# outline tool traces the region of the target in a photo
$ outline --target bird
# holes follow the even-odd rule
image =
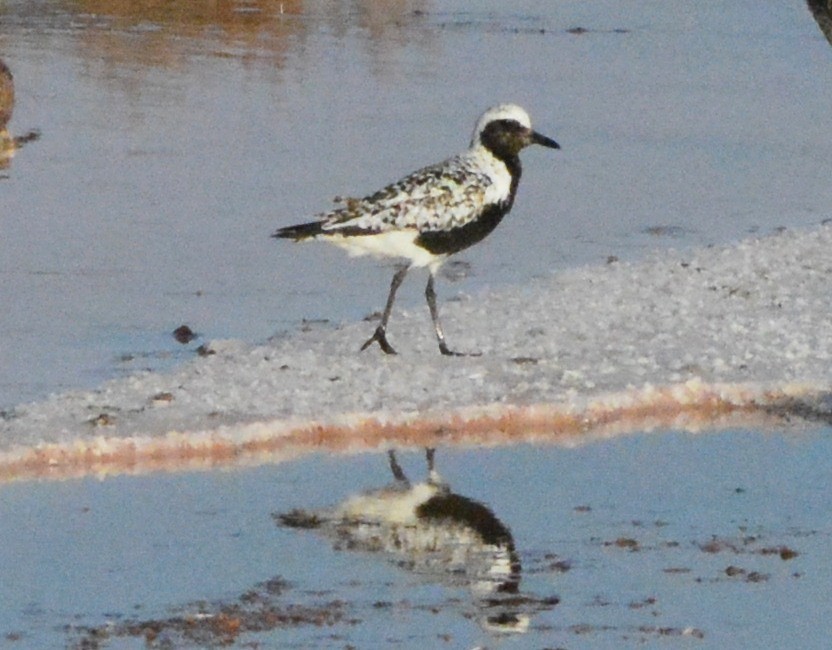
[[[7,125],[12,116],[14,105],[14,82],[12,73],[2,59],[0,59],[0,135],[4,140],[9,139]]]
[[[807,0],[808,6],[821,30],[832,46],[832,0]]]
[[[15,98],[14,78],[11,71],[4,61],[0,58],[0,170],[5,170],[10,166],[10,162],[17,150],[28,143],[39,139],[41,133],[37,130],[33,130],[21,136],[12,136],[7,128],[13,114]]]
[[[384,310],[380,322],[372,335],[360,348],[364,351],[375,342],[386,354],[397,354],[387,339],[387,328],[397,291],[411,268],[428,268],[429,273],[425,294],[440,352],[447,356],[466,356],[449,348],[446,342],[436,303],[435,276],[448,257],[479,242],[492,232],[513,206],[522,171],[519,152],[531,144],[560,150],[556,141],[534,130],[528,113],[516,104],[506,103],[489,108],[477,120],[468,150],[438,163],[422,168],[363,198],[341,199],[342,207],[317,215],[313,221],[279,228],[272,236],[296,241],[321,240],[344,248],[352,255],[370,255],[404,260],[393,276]]]

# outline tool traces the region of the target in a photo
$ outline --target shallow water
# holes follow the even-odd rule
[[[334,195],[369,192],[397,176],[466,147],[475,116],[488,105],[511,99],[527,106],[540,131],[559,139],[563,152],[528,151],[524,178],[513,215],[486,242],[460,257],[464,282],[439,285],[440,298],[506,283],[520,283],[567,267],[641,255],[645,250],[733,240],[744,234],[817,223],[829,215],[827,114],[832,98],[832,53],[804,3],[739,2],[710,6],[676,2],[529,2],[477,4],[428,2],[246,2],[138,4],[107,0],[75,2],[16,0],[0,6],[0,53],[16,75],[17,104],[10,130],[19,135],[36,128],[43,136],[22,149],[0,177],[2,233],[0,247],[0,407],[70,388],[94,386],[115,375],[177,364],[206,339],[231,337],[260,342],[279,330],[299,328],[303,319],[356,320],[382,306],[390,271],[372,262],[349,260],[323,246],[291,246],[268,239],[273,229],[328,208]],[[413,278],[402,288],[401,305],[422,309],[422,278]],[[203,337],[184,348],[169,333],[185,322]]]
[[[828,492],[832,437],[828,427],[779,431],[732,430],[698,435],[665,431],[629,436],[573,448],[521,446],[486,449],[438,449],[437,468],[453,492],[483,504],[510,530],[522,568],[518,593],[509,605],[528,622],[526,631],[506,633],[484,623],[491,611],[461,571],[420,570],[418,558],[356,548],[345,535],[333,540],[315,529],[296,529],[275,523],[274,515],[331,507],[363,491],[387,486],[392,480],[385,453],[312,457],[271,467],[220,472],[2,485],[0,543],[0,635],[9,647],[146,647],[196,647],[222,643],[237,647],[474,647],[508,648],[735,647],[824,647],[832,630],[826,614],[832,544]],[[422,452],[399,453],[404,472],[415,482],[426,478]]]
[[[528,107],[539,130],[559,139],[563,152],[527,152],[524,180],[514,212],[499,230],[450,268],[460,281],[438,286],[441,298],[531,279],[573,266],[636,258],[652,249],[732,241],[746,234],[817,224],[830,214],[828,108],[832,99],[832,52],[803,1],[722,3],[586,2],[461,3],[285,2],[140,3],[115,1],[47,2],[16,0],[0,5],[0,54],[15,72],[18,102],[10,130],[16,135],[40,131],[0,173],[0,409],[67,388],[96,386],[111,376],[180,363],[208,339],[231,337],[253,342],[303,327],[303,320],[354,321],[381,306],[390,269],[321,247],[280,245],[267,237],[276,228],[324,209],[336,194],[360,193],[465,147],[475,116],[489,104],[512,99]],[[825,647],[828,637],[830,430],[639,434],[575,448],[522,446],[487,449],[439,449],[438,468],[454,493],[486,505],[509,530],[522,568],[517,599],[492,604],[460,573],[332,538],[327,528],[300,530],[280,524],[279,516],[297,510],[321,513],[363,490],[381,488],[392,479],[385,454],[313,457],[257,469],[0,485],[0,640],[11,647],[197,647],[214,644],[296,647],[627,647],[632,646]],[[527,632],[498,634],[488,622],[495,610],[505,620],[528,621]],[[401,306],[423,310],[421,278],[403,286]],[[413,481],[424,478],[423,454],[415,451],[398,456]],[[170,333],[185,322],[201,335],[190,345],[177,344]]]

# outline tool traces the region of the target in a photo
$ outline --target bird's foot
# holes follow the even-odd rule
[[[483,354],[479,352],[460,352],[454,351],[449,349],[444,341],[439,342],[439,348],[442,355],[447,356],[462,357],[469,356],[474,357],[478,357]]]
[[[374,333],[362,346],[361,351],[365,350],[375,342],[378,343],[384,353],[392,355],[397,354],[396,350],[389,344],[386,338],[386,332],[383,327],[379,326]]]

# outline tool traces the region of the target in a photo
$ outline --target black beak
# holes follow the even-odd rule
[[[535,131],[531,131],[530,138],[530,142],[533,144],[537,144],[546,147],[556,149],[560,149],[560,145],[556,141],[541,134]]]

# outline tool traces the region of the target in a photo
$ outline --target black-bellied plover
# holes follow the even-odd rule
[[[11,72],[1,58],[0,61],[0,136],[4,140],[9,139],[7,125],[11,118],[14,106],[14,84],[13,77]]]
[[[831,45],[832,43],[832,0],[807,0],[808,6],[820,28]]]
[[[521,174],[520,151],[528,145],[536,144],[555,149],[561,148],[555,141],[533,130],[527,112],[515,104],[503,104],[487,110],[477,121],[470,147],[466,152],[415,172],[362,199],[346,199],[343,207],[318,215],[315,221],[281,228],[274,233],[274,237],[297,240],[318,239],[330,242],[348,250],[351,254],[401,258],[408,262],[394,273],[384,312],[374,334],[362,346],[362,351],[375,342],[388,354],[396,354],[386,337],[386,330],[396,292],[411,267],[429,267],[429,277],[425,293],[440,351],[445,355],[456,355],[446,344],[437,309],[434,281],[437,270],[448,257],[478,242],[491,233],[512,207]]]
[[[0,58],[0,171],[8,168],[11,160],[17,150],[27,143],[38,139],[40,135],[39,131],[33,130],[22,136],[12,136],[7,128],[13,114],[15,99],[14,78],[8,66]]]

